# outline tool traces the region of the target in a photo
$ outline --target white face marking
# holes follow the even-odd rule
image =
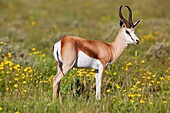
[[[76,62],[75,66],[78,67],[89,67],[97,69],[98,65],[98,60],[91,57],[90,57],[83,52],[81,50],[78,54],[77,62]]]
[[[136,35],[135,36],[134,30],[132,30],[128,28],[127,27],[124,31],[127,45],[128,44],[138,44],[140,40],[139,39]]]

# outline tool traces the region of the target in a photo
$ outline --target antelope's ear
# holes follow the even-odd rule
[[[121,18],[120,20],[120,27],[125,27],[125,23],[124,22]]]
[[[143,19],[140,19],[136,22],[135,23],[133,26],[133,28],[139,24],[142,20]]]

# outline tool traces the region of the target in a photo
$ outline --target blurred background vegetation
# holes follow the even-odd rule
[[[107,1],[99,0],[69,0],[65,1],[61,0],[50,0],[52,1],[44,0],[28,0],[17,0],[13,1],[7,0],[1,0],[0,3],[1,10],[0,11],[0,34],[1,38],[7,37],[12,41],[15,46],[19,46],[19,48],[24,49],[32,47],[38,48],[45,52],[50,54],[52,45],[59,39],[60,35],[74,35],[82,37],[89,39],[96,39],[108,42],[113,41],[114,37],[119,29],[119,21],[118,10],[121,5],[128,5],[132,8],[133,12],[133,20],[135,21],[139,19],[143,20],[141,24],[137,27],[136,32],[140,39],[144,41],[148,37],[143,37],[150,34],[152,38],[159,40],[168,40],[170,32],[170,12],[169,3],[165,0],[152,0],[138,1],[140,0],[132,1],[108,0]],[[122,13],[127,17],[128,10],[124,8]],[[141,43],[142,47],[145,43]]]
[[[143,110],[144,106],[139,104],[144,104],[146,100],[142,98],[144,97],[148,99],[149,103],[145,110],[154,111],[150,109],[150,100],[153,100],[152,103],[158,103],[151,107],[159,112],[163,111],[168,112],[167,107],[170,106],[169,100],[167,100],[170,87],[168,87],[170,79],[169,77],[170,63],[170,5],[169,0],[0,0],[0,63],[3,64],[8,58],[16,65],[14,68],[20,68],[24,75],[28,71],[33,74],[34,81],[26,80],[28,86],[18,86],[15,84],[20,84],[20,79],[10,80],[12,81],[12,85],[8,83],[10,78],[8,74],[13,72],[7,68],[1,68],[0,81],[0,101],[0,111],[9,112],[19,111],[21,112],[25,110],[28,112],[51,112],[49,111],[64,112],[89,112],[83,106],[89,107],[94,112],[113,112],[113,106],[117,112],[128,112],[138,110]],[[100,40],[105,42],[109,42],[113,41],[119,29],[119,18],[118,13],[120,5],[126,5],[130,6],[133,12],[133,22],[137,21],[138,19],[142,19],[142,21],[136,28],[136,34],[141,41],[139,45],[131,45],[120,59],[111,67],[105,72],[103,94],[106,97],[99,103],[94,101],[95,93],[95,87],[86,87],[84,94],[91,97],[88,101],[81,98],[77,100],[70,95],[72,85],[74,84],[74,81],[79,80],[80,84],[76,86],[78,91],[83,87],[81,77],[79,78],[70,78],[74,75],[80,76],[84,70],[77,71],[76,69],[69,73],[69,78],[66,77],[62,80],[64,81],[61,87],[63,95],[67,98],[72,98],[70,99],[66,99],[63,105],[56,102],[55,105],[50,104],[52,95],[52,78],[56,73],[56,63],[52,55],[52,50],[53,44],[59,40],[62,35],[71,35],[83,37],[87,39]],[[122,91],[127,90],[134,83],[138,83],[137,79],[147,83],[147,80],[143,80],[142,75],[156,77],[155,82],[157,81],[161,86],[155,87],[146,86],[142,96],[135,100],[133,100],[132,95],[129,96],[132,105],[127,103],[127,95],[133,91],[129,89],[122,98]],[[28,88],[23,91],[30,93],[23,95],[24,93],[12,92],[18,88],[24,89],[24,87]],[[90,86],[95,86],[95,81],[92,76],[92,80],[87,82]],[[123,14],[127,19],[128,15],[127,8],[123,8]],[[157,93],[157,98],[151,95],[150,94],[150,90]],[[3,74],[4,70],[10,73]],[[165,81],[160,82],[156,80],[165,80]],[[8,87],[8,86],[12,88],[9,92]],[[11,97],[15,94],[15,98],[11,98]],[[10,65],[11,61],[6,63]],[[116,100],[109,99],[113,97]],[[162,103],[158,100],[161,98]],[[18,78],[18,74],[14,76]],[[125,81],[126,85],[122,85]],[[87,93],[89,89],[91,93]],[[141,73],[137,71],[142,70]],[[144,87],[140,85],[141,89]],[[132,101],[138,101],[136,103]],[[35,68],[36,72],[33,71]]]

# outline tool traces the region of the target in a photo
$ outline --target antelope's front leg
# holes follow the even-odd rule
[[[103,67],[101,67],[103,66],[99,67],[98,73],[96,73],[96,100],[100,100],[101,96],[101,91],[102,77],[103,71]]]

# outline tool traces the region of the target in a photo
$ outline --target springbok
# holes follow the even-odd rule
[[[128,22],[122,15],[122,7],[121,5],[119,9],[120,25],[120,29],[115,39],[112,43],[105,43],[100,41],[94,40],[89,40],[82,38],[74,36],[65,36],[61,38],[58,42],[54,44],[53,50],[53,54],[56,61],[57,61],[58,71],[56,75],[54,76],[53,81],[53,100],[55,100],[56,96],[56,92],[60,99],[60,81],[63,76],[73,67],[82,68],[94,68],[96,71],[96,100],[100,100],[101,94],[101,90],[102,76],[103,72],[107,66],[115,62],[115,60],[119,58],[121,56],[128,44],[138,44],[140,41],[134,32],[134,27],[140,23],[141,22],[140,18],[135,24],[133,24],[132,17],[132,13],[131,9],[127,6],[124,6],[128,9],[129,13],[129,15]]]

